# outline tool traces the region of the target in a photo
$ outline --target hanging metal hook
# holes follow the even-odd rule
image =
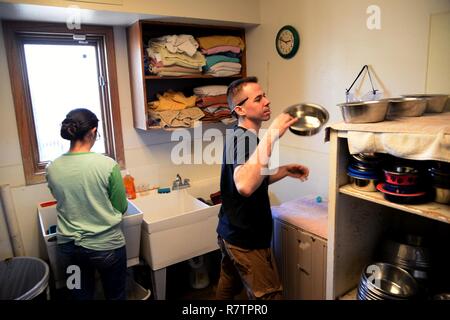
[[[379,91],[380,90],[374,89],[374,88],[370,72],[368,65],[364,65],[359,73],[351,85],[349,89],[346,89],[346,102],[350,102],[348,101],[348,97],[349,93],[353,86],[359,78],[365,69],[367,69],[367,72],[369,76],[370,84],[371,82],[372,92],[374,96],[378,90]]]

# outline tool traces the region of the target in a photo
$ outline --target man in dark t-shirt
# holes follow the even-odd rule
[[[217,299],[231,299],[242,290],[243,285],[250,299],[280,299],[282,288],[270,246],[272,235],[272,220],[268,190],[270,184],[289,176],[303,181],[307,179],[309,172],[307,167],[297,164],[285,165],[270,171],[268,165],[274,144],[297,119],[284,112],[275,118],[260,141],[258,135],[262,122],[271,119],[270,103],[254,76],[234,81],[228,88],[227,95],[229,107],[238,119],[238,124],[231,133],[228,131],[224,147],[223,162],[221,172],[221,188],[222,204],[219,215],[218,231],[218,242],[222,252],[221,272],[216,295]]]

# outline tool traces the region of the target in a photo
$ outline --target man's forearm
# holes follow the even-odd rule
[[[275,183],[276,182],[286,177],[287,175],[286,171],[285,166],[281,166],[277,168],[275,173],[270,175],[269,180],[269,184]]]
[[[261,184],[263,180],[267,175],[266,171],[268,167],[268,163],[270,158],[274,141],[273,137],[268,133],[266,133],[251,156],[245,164],[236,168],[234,175],[235,184],[240,194],[244,196],[250,196]]]

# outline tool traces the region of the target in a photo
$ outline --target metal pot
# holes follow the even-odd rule
[[[289,127],[290,131],[297,135],[304,136],[310,136],[314,135],[319,132],[324,125],[328,122],[329,118],[329,114],[327,110],[321,106],[316,104],[308,103],[301,103],[299,104],[293,105],[287,108],[284,112],[289,114],[293,117],[299,119],[293,125]]]
[[[389,100],[375,100],[373,101],[356,102],[348,103],[342,103],[337,105],[341,108],[342,113],[345,123],[372,123],[377,122],[384,121],[387,113],[388,108]]]

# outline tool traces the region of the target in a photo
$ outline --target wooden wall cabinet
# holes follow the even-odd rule
[[[207,25],[203,25],[148,21],[138,21],[127,28],[127,40],[129,64],[130,81],[131,87],[134,127],[143,130],[149,130],[147,115],[147,103],[156,99],[157,93],[162,93],[168,90],[182,91],[186,95],[193,95],[192,88],[205,85],[226,85],[239,78],[246,76],[246,50],[242,51],[241,62],[241,74],[228,77],[216,77],[209,75],[182,76],[180,77],[162,77],[155,75],[151,75],[146,72],[144,65],[144,51],[149,39],[169,35],[189,34],[195,37],[217,35],[231,35],[241,37],[245,41],[245,29],[241,28]]]

